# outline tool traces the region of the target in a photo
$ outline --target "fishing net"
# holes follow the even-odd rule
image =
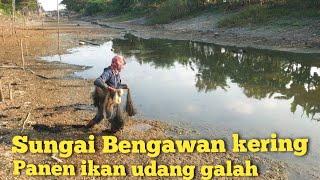
[[[127,111],[128,116],[134,116],[136,113],[136,109],[134,107],[133,102],[131,96],[130,89],[128,89],[127,96],[126,104],[125,109],[126,113]]]
[[[104,100],[105,96],[106,98],[106,94],[101,88],[97,87],[96,87],[92,93],[91,96],[93,101],[93,105],[96,107],[99,107],[100,103],[103,103],[100,101]]]
[[[125,121],[125,117],[121,108],[120,103],[115,102],[114,99],[114,95],[109,93],[104,92],[101,88],[96,87],[93,93],[92,94],[93,103],[95,107],[97,107],[101,109],[102,105],[104,110],[106,114],[106,118],[108,119],[111,124],[111,130],[112,132],[116,132],[122,129],[124,125]],[[136,110],[134,107],[133,102],[131,96],[130,90],[128,88],[127,97],[127,98],[125,106],[125,111],[128,115],[129,116],[133,116],[136,114]]]
[[[113,133],[118,131],[122,129],[124,125],[124,117],[120,107],[120,105],[115,105],[114,110],[115,110],[114,114],[115,113],[114,117],[111,119],[110,120],[111,126],[111,130]]]

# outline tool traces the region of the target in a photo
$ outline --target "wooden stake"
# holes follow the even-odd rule
[[[44,19],[42,17],[42,24],[43,36],[43,38],[45,34],[44,31]]]
[[[52,158],[58,162],[61,163],[64,161],[62,160],[57,157],[56,158],[56,154],[52,154],[51,158]]]
[[[5,43],[4,28],[3,26],[2,28],[2,35],[3,43]]]
[[[10,31],[11,29],[10,35],[13,36],[13,23],[10,23]]]
[[[8,88],[9,86],[8,90],[9,88],[9,94],[10,100],[13,100],[13,93],[11,83],[9,83]]]
[[[28,50],[28,44],[29,43],[25,42],[26,55],[27,57],[29,53]]]
[[[26,29],[26,18],[24,13],[23,15],[25,16],[23,17],[24,23],[24,29]]]
[[[25,62],[23,50],[23,39],[20,40],[21,53],[22,67],[24,71],[25,69]]]
[[[16,5],[15,0],[12,0],[12,19],[14,23],[15,21],[15,7]]]
[[[17,66],[3,65],[4,66],[0,66],[0,68],[4,68],[11,69],[9,68],[15,69],[20,68],[22,67]]]
[[[4,98],[2,87],[1,81],[0,83],[0,102],[4,102],[5,101]]]
[[[59,4],[58,0],[57,1],[57,16],[58,28],[57,26],[58,32],[58,53],[60,56],[60,19],[59,8]]]
[[[26,124],[29,120],[29,118],[31,114],[31,113],[30,111],[27,115],[27,116],[23,123],[21,133],[24,131]]]

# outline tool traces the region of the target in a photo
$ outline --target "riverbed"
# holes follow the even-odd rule
[[[66,63],[93,67],[83,71],[76,72],[74,76],[92,80],[98,77],[110,63],[112,57],[117,53],[125,56],[127,64],[122,73],[122,80],[129,84],[132,91],[133,99],[139,112],[138,117],[149,119],[158,119],[167,123],[177,124],[186,128],[190,127],[196,129],[201,137],[208,138],[215,136],[230,139],[232,133],[236,132],[247,138],[270,137],[270,133],[276,133],[280,136],[289,138],[306,137],[310,139],[308,156],[302,157],[296,157],[290,153],[268,153],[263,155],[269,157],[282,160],[287,163],[289,167],[310,173],[319,171],[319,157],[320,103],[320,57],[316,54],[304,54],[252,49],[243,49],[190,41],[181,41],[157,39],[144,39],[128,34],[123,38],[108,41],[98,46],[86,45],[72,49],[68,54],[43,57],[42,59],[49,61],[61,61]]]

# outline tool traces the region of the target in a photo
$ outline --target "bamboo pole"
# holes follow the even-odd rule
[[[4,44],[5,42],[5,38],[4,31],[4,27],[2,27],[2,38]]]
[[[28,24],[28,20],[25,16],[25,28],[24,28],[26,31],[25,35],[26,34],[27,37],[29,34],[29,28]]]
[[[43,37],[45,36],[44,29],[44,18],[42,18],[42,31],[43,29],[42,33]]]
[[[13,36],[13,22],[11,22],[10,25],[10,35]]]
[[[16,3],[15,5],[15,0],[12,0],[12,21],[15,22],[15,9]]]
[[[25,14],[23,12],[23,29],[26,30],[26,23]],[[23,34],[22,32],[23,36],[26,36],[25,32],[23,31],[22,30]]]
[[[5,100],[4,101],[4,97],[1,81],[0,84],[0,102],[4,102]]]
[[[60,21],[59,8],[59,4],[58,0],[57,1],[57,14],[58,28],[57,26],[58,30],[58,53],[60,56]]]
[[[24,71],[25,69],[25,62],[23,50],[23,39],[20,40],[21,53],[22,67]]]
[[[12,100],[13,100],[13,95],[12,86],[10,82],[8,86],[9,92],[9,99]]]
[[[21,133],[23,132],[25,128],[27,123],[29,120],[31,113],[32,112],[29,112],[26,117],[24,121],[23,122]]]
[[[29,54],[28,49],[28,42],[25,42],[25,43],[26,56],[30,55]]]

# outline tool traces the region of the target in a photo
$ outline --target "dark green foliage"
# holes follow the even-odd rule
[[[66,5],[66,8],[69,10],[77,12],[83,12],[85,8],[87,3],[88,3],[88,0],[64,0],[60,3]]]
[[[2,11],[7,14],[10,14],[12,9],[12,8],[11,4],[1,3],[0,4],[0,13]]]
[[[291,0],[289,1],[269,1],[263,5],[259,4],[248,5],[238,12],[233,15],[226,18],[219,22],[219,27],[233,27],[253,25],[270,24],[268,23],[276,22],[284,18],[294,18],[298,19],[305,18],[320,18],[320,1],[316,0]]]
[[[238,11],[235,15],[227,17],[220,22],[219,25],[225,27],[245,26],[249,24],[265,24],[282,17],[319,17],[320,1],[318,0],[264,0],[262,4],[260,0],[228,0],[226,3],[222,0],[144,0],[63,0],[62,3],[66,5],[67,9],[87,15],[92,15],[100,13],[118,15],[127,15],[127,18],[145,15],[149,18],[149,24],[156,24],[167,23],[177,19],[186,17],[209,9],[213,7],[221,9],[227,12],[232,11]]]
[[[38,4],[37,0],[16,0],[16,10],[27,9],[31,11],[34,11],[38,9]],[[9,14],[12,10],[12,0],[1,0],[0,5],[0,9],[1,9],[5,12]]]
[[[17,10],[27,8],[29,10],[33,11],[37,10],[38,6],[38,4],[37,0],[16,0],[17,8]]]
[[[106,4],[104,0],[100,1],[102,0],[89,0],[85,6],[84,14],[85,13],[87,15],[93,15],[98,13],[103,12],[106,10]]]
[[[174,20],[181,18],[182,18],[196,12],[203,10],[207,8],[212,4],[208,3],[205,3],[208,1],[200,0],[165,0],[161,5],[159,9],[157,9],[151,18],[150,21],[151,24],[160,24],[167,23]]]

